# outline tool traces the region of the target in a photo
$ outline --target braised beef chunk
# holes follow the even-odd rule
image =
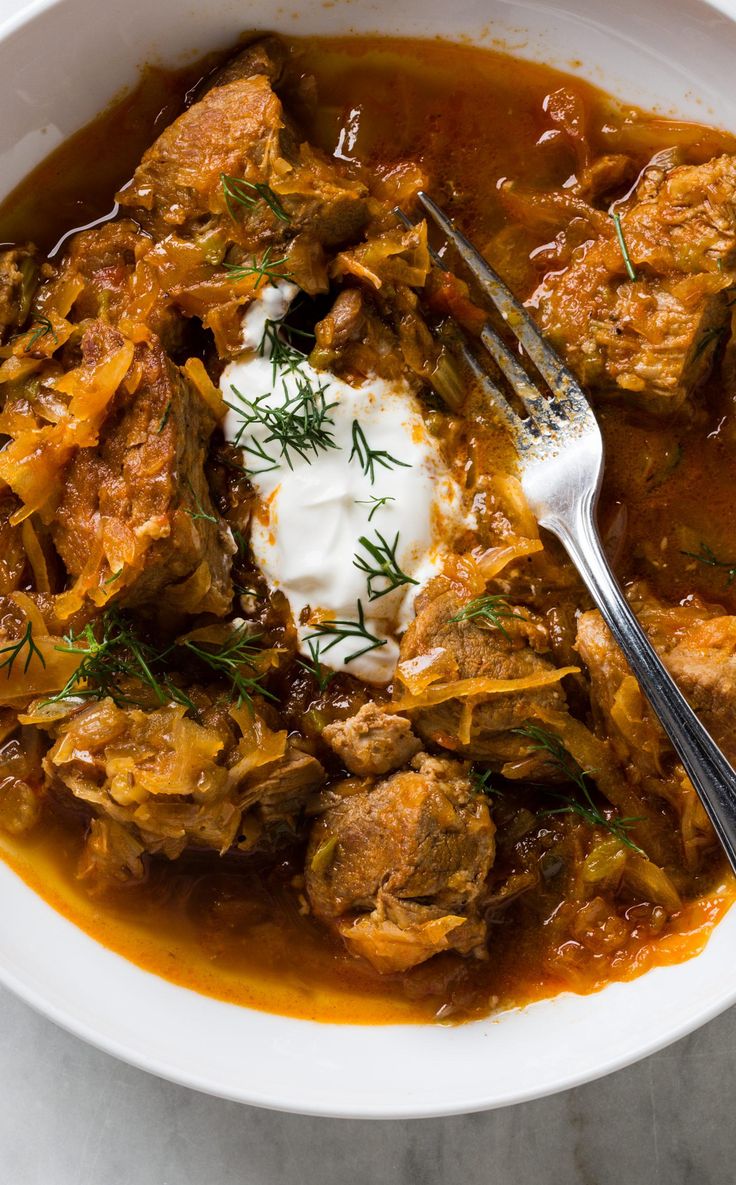
[[[265,76],[276,91],[283,80],[289,58],[289,51],[284,41],[279,36],[269,35],[258,39],[247,46],[219,68],[211,78],[207,80],[206,90],[257,75]]]
[[[341,783],[330,797],[331,805],[313,826],[306,862],[307,889],[314,914],[335,926],[352,950],[366,958],[380,971],[404,970],[445,949],[481,954],[486,926],[477,913],[477,903],[494,857],[494,830],[485,801],[474,792],[463,764],[422,754],[414,758],[411,769],[378,782]]]
[[[671,168],[653,165],[645,173],[632,202],[620,209],[620,243],[613,221],[607,235],[584,243],[574,252],[570,267],[547,277],[539,293],[540,325],[586,385],[611,393],[627,393],[646,409],[654,413],[676,411],[710,372],[716,347],[728,320],[727,290],[736,282],[736,159],[725,155],[702,165]]]
[[[359,337],[365,319],[364,300],[360,291],[357,287],[340,290],[329,313],[315,326],[316,348],[332,358],[338,350],[348,342]]]
[[[732,764],[736,765],[736,616],[718,614],[706,618],[685,631],[665,656],[666,665],[703,723],[716,740]]]
[[[39,268],[38,254],[32,245],[16,246],[0,251],[0,342],[5,341],[9,335],[21,328],[27,320],[36,285]]]
[[[169,353],[175,351],[182,342],[182,318],[146,263],[145,257],[152,247],[151,241],[132,219],[117,219],[75,234],[69,242],[68,250],[53,276],[46,280],[39,293],[40,301],[53,303],[55,299],[70,304],[69,317],[78,323],[99,317],[118,327],[134,340],[148,340],[149,334],[156,334]]]
[[[268,73],[251,73],[260,63],[259,52],[253,47],[213,79],[213,88],[169,126],[145,154],[131,185],[117,196],[122,206],[133,211],[143,227],[160,238],[173,231],[186,236],[218,232],[225,241],[244,244],[253,250],[257,245],[284,244],[303,229],[323,245],[335,245],[354,239],[367,219],[366,187],[341,172],[334,162],[306,143],[298,144],[269,79],[277,68],[262,62]]]
[[[412,731],[410,722],[403,717],[391,714],[371,702],[362,706],[355,716],[329,725],[323,730],[322,736],[341,759],[350,772],[359,776],[382,775],[406,765],[421,749],[421,743]]]
[[[204,471],[207,444],[215,423],[212,415],[183,372],[170,361],[156,339],[136,347],[133,366],[114,399],[94,447],[80,448],[71,461],[53,527],[53,539],[69,573],[83,583],[83,591],[100,603],[112,600],[130,606],[149,603],[164,592],[171,608],[193,613],[207,611],[223,615],[231,605],[232,593],[230,566],[235,547],[229,532],[212,505]],[[121,335],[97,321],[87,327],[82,342],[83,359],[92,363],[123,342]]]
[[[576,645],[590,677],[591,701],[598,734],[606,737],[621,771],[621,782],[650,800],[662,799],[677,819],[681,851],[673,856],[670,844],[669,859],[675,867],[683,858],[688,868],[696,867],[702,853],[715,845],[715,835],[693,787],[598,610],[581,614]],[[632,603],[644,628],[686,697],[731,761],[735,760],[733,690],[736,675],[736,618],[709,609],[696,599],[683,606],[666,606],[642,586],[631,590]],[[665,861],[667,840],[660,826],[658,860]]]
[[[260,768],[246,779],[241,790],[241,800],[245,808],[257,805],[260,817],[266,822],[287,821],[293,823],[309,796],[322,785],[325,779],[325,772],[320,762],[313,756],[289,744],[283,756],[271,763]]]
[[[668,668],[696,712],[732,763],[736,758],[736,618],[709,607],[695,597],[683,606],[666,606],[642,586],[632,592],[637,613]],[[579,619],[577,647],[590,672],[595,705],[604,724],[615,737],[624,737],[643,769],[662,768],[669,747],[663,733],[598,612],[590,611]],[[636,698],[639,711],[623,711],[628,693]],[[637,722],[638,731],[633,727],[632,718]]]
[[[74,314],[80,320],[102,316],[113,321],[118,320],[126,304],[129,280],[135,268],[137,243],[141,237],[141,231],[131,219],[112,221],[77,234],[71,239],[60,277],[53,282],[83,281],[84,286],[74,302]]]
[[[545,653],[549,648],[544,630],[526,609],[510,606],[501,628],[488,628],[472,619],[456,620],[462,614],[463,602],[454,590],[438,581],[416,599],[417,615],[404,636],[401,646],[401,664],[432,657],[442,674],[440,681],[449,684],[469,679],[528,680],[529,688],[485,694],[481,685],[468,702],[452,696],[431,703],[431,683],[428,689],[429,704],[411,709],[412,726],[424,740],[499,768],[530,753],[529,740],[515,731],[524,726],[540,711],[565,708],[565,695],[555,678],[555,667]]]

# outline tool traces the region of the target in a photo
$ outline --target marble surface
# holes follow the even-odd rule
[[[86,1046],[37,1015],[6,991],[0,991],[0,1185],[731,1185],[736,1179],[736,1131],[732,1097],[736,1076],[736,1008],[687,1039],[640,1064],[582,1088],[544,1100],[486,1114],[396,1123],[313,1119],[257,1110],[213,1099],[144,1074]]]

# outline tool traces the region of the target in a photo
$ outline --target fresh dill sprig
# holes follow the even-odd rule
[[[252,477],[279,469],[278,461],[266,451],[262,443],[255,438],[251,438],[251,444],[242,444],[242,439],[240,431],[236,436],[234,443],[257,460],[265,463],[258,468],[253,464],[248,464],[243,468],[247,476]]]
[[[78,632],[72,631],[64,638],[64,644],[56,647],[59,652],[79,655],[79,664],[63,688],[45,702],[56,703],[72,698],[102,699],[109,697],[119,706],[149,706],[134,692],[136,684],[148,687],[159,704],[175,701],[191,709],[194,705],[187,695],[171,682],[167,674],[157,672],[173,647],[159,650],[138,636],[129,620],[115,609],[110,609],[95,623],[89,623]]]
[[[257,277],[253,291],[257,291],[264,282],[276,287],[280,281],[290,280],[291,276],[288,271],[278,271],[287,261],[286,256],[278,259],[271,259],[272,247],[268,246],[259,260],[255,255],[250,263],[230,264],[224,263],[225,270],[229,272],[229,278],[235,281],[251,276]]]
[[[362,505],[373,506],[368,515],[368,522],[370,523],[374,515],[382,506],[395,501],[394,497],[387,496],[383,497],[372,496],[367,500],[355,500],[355,504]]]
[[[585,774],[573,760],[559,738],[539,725],[528,724],[511,730],[515,734],[521,736],[533,742],[530,748],[531,752],[545,753],[548,764],[558,767],[567,779],[577,785],[580,790],[585,792]]]
[[[237,221],[237,206],[253,209],[260,200],[266,204],[279,221],[289,223],[291,220],[273,189],[265,183],[254,183],[221,172],[220,179],[223,193],[228,211],[233,221]]]
[[[503,619],[527,620],[524,615],[513,611],[507,599],[503,595],[490,594],[473,599],[463,606],[457,614],[448,620],[452,623],[467,621],[484,621],[492,628],[498,629],[507,639],[509,635],[503,623]]]
[[[193,487],[191,481],[187,480],[187,484],[191,494],[196,509],[196,513],[190,510],[185,510],[193,521],[202,520],[217,525],[218,521],[217,517],[205,510]]]
[[[341,642],[351,638],[367,642],[365,646],[344,658],[343,662],[346,664],[373,650],[386,645],[388,640],[379,638],[371,633],[366,626],[362,602],[359,598],[356,602],[359,620],[341,619],[326,620],[315,624],[315,632],[304,639],[308,643],[314,639],[321,643],[327,638],[331,639],[320,646],[320,652],[325,653]]]
[[[42,667],[46,668],[46,662],[33,637],[33,624],[29,621],[23,634],[20,638],[0,648],[0,656],[4,656],[0,662],[0,670],[6,670],[6,677],[10,679],[16,662],[22,657],[25,650],[25,657],[23,663],[23,673],[26,674],[34,657],[40,661]]]
[[[349,458],[349,462],[356,456],[364,474],[369,477],[372,485],[375,479],[375,465],[378,464],[387,469],[397,466],[409,468],[411,465],[396,458],[384,450],[377,450],[371,449],[359,421],[353,419],[352,428],[352,438],[353,446]]]
[[[720,339],[726,331],[725,327],[716,327],[714,326],[704,331],[697,344],[692,357],[693,361],[697,360],[711,343]]]
[[[24,353],[30,353],[38,341],[49,334],[53,336],[54,341],[58,343],[58,337],[49,318],[42,316],[36,318],[34,322],[36,326],[29,340],[24,347]]]
[[[469,775],[472,786],[476,793],[484,795],[488,797],[500,797],[502,792],[492,784],[492,780],[493,773],[491,769],[482,769],[475,764],[471,767]]]
[[[368,597],[370,601],[376,600],[398,588],[408,584],[417,585],[418,581],[403,572],[398,562],[396,553],[399,541],[398,531],[391,545],[377,529],[375,533],[377,542],[369,539],[365,536],[359,537],[358,543],[368,554],[368,558],[356,553],[353,565],[366,574]],[[376,582],[381,582],[380,586],[376,588]]]
[[[255,644],[260,638],[260,634],[250,634],[248,625],[244,623],[236,629],[223,646],[216,649],[211,647],[211,643],[185,639],[179,644],[196,656],[198,660],[218,674],[224,676],[230,682],[230,693],[240,707],[244,702],[253,711],[253,696],[257,694],[276,702],[276,697],[263,686],[255,663],[261,651]]]
[[[268,403],[271,391],[251,401],[235,387],[230,386],[239,403],[227,405],[242,418],[233,443],[268,463],[270,469],[276,468],[281,458],[293,470],[292,452],[308,463],[322,451],[338,448],[332,433],[334,422],[329,414],[335,406],[334,402],[328,404],[325,398],[326,386],[315,386],[306,375],[298,375],[295,381],[297,390],[290,392],[287,380],[282,380],[284,403],[275,406]],[[252,430],[256,424],[268,432],[263,442],[253,437]],[[278,448],[278,454],[275,458],[265,448],[272,444]],[[242,444],[250,429],[251,444]],[[262,469],[252,473],[267,471]]]
[[[218,649],[192,639],[184,639],[160,650],[140,637],[129,620],[115,609],[111,609],[96,623],[87,624],[79,633],[71,631],[58,651],[79,655],[80,662],[63,689],[46,702],[55,703],[73,697],[92,699],[112,698],[118,706],[150,706],[137,688],[142,685],[150,690],[159,704],[175,701],[195,711],[195,705],[182,689],[174,684],[162,666],[177,646],[190,652],[202,663],[229,681],[231,697],[252,707],[252,695],[259,694],[272,699],[272,694],[264,689],[256,672],[255,662],[260,650],[254,645],[259,635],[248,634],[246,624],[236,630],[226,644]]]
[[[226,454],[221,454],[218,459],[220,464],[230,471],[238,474],[247,476],[247,471],[242,464],[237,462],[230,456]]]
[[[291,337],[296,337],[312,343],[316,340],[316,336],[314,332],[310,330],[304,329],[289,323],[287,319],[282,319],[279,323],[282,329]]]
[[[282,320],[266,319],[262,336],[257,348],[260,356],[268,359],[272,366],[272,382],[274,386],[280,373],[302,373],[306,358],[304,354],[298,350],[282,336],[284,331],[291,332]]]
[[[168,421],[172,408],[172,401],[169,400],[160,419],[156,434],[160,435],[164,430]]]
[[[633,817],[608,819],[592,798],[588,782],[589,771],[582,770],[570,756],[558,737],[540,726],[529,724],[510,731],[531,741],[530,751],[545,754],[549,764],[558,767],[566,779],[573,783],[581,792],[584,801],[559,793],[548,791],[553,798],[563,804],[558,807],[546,810],[543,814],[550,815],[575,813],[592,825],[604,828],[628,848],[644,856],[643,850],[628,836],[628,829],[640,819]]]
[[[694,558],[702,564],[716,568],[722,569],[727,573],[726,584],[728,588],[736,578],[736,561],[724,560],[718,559],[712,549],[702,541],[699,546],[699,551],[697,552],[682,550],[681,554]]]
[[[613,212],[611,215],[614,225],[617,239],[622,254],[629,279],[632,281],[637,281],[637,275],[630,256],[624,235],[620,216],[618,212]]]
[[[323,693],[338,673],[333,670],[327,670],[320,660],[320,643],[315,644],[314,638],[310,636],[307,640],[311,661],[304,658],[297,658],[297,663],[314,678],[320,691]]]

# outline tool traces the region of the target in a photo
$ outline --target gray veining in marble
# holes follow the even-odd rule
[[[266,1112],[216,1100],[158,1080],[92,1049],[35,1014],[6,991],[0,991],[0,1185],[732,1185],[736,1180],[736,1124],[733,1095],[736,1078],[736,1009],[656,1057],[601,1081],[552,1098],[496,1112],[447,1119],[389,1123],[312,1119]]]

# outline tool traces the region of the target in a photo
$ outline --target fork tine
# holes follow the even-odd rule
[[[481,366],[467,345],[458,333],[456,345],[475,380],[503,420],[507,428],[515,439],[518,447],[523,448],[528,443],[524,436],[530,425],[522,420],[514,411],[501,391]],[[532,427],[532,433],[536,435]]]
[[[519,362],[514,356],[504,340],[487,324],[482,331],[480,338],[486,349],[496,361],[528,411],[540,421],[551,427],[548,405]],[[486,376],[480,380],[480,368],[465,343],[459,341],[462,353],[475,375],[484,386],[491,385],[492,391],[487,392],[498,406],[502,398],[504,402],[504,416],[508,423],[508,416],[514,415],[520,428],[521,422],[495,384]],[[414,224],[400,206],[393,206],[393,212],[408,231],[414,229]],[[434,263],[443,271],[447,271],[447,265],[431,245],[428,252]]]
[[[518,445],[525,446],[524,433],[530,430],[533,437],[538,435],[532,424],[524,421],[516,414],[499,388],[482,368],[468,346],[457,325],[453,334],[453,344],[473,374],[474,378],[503,419],[507,427],[516,436]],[[526,374],[500,338],[494,334],[495,341],[516,369],[514,373],[515,377],[520,373],[526,383],[528,399],[520,390],[519,394],[528,410],[538,412],[537,404],[545,402],[530,382]],[[414,224],[398,204],[393,211],[396,216],[407,229],[413,229]],[[444,271],[448,270],[446,264],[430,244],[429,253],[434,263]],[[483,339],[484,343],[498,363],[508,379],[512,381],[509,373],[492,347]],[[488,334],[493,333],[487,325]],[[534,401],[534,409],[530,406]]]
[[[539,371],[559,400],[555,402],[554,411],[572,415],[575,411],[589,413],[589,405],[574,376],[543,337],[531,316],[499,277],[462,233],[458,230],[440,207],[425,192],[419,191],[417,198],[421,205],[451,242],[464,262],[523,346]]]
[[[394,207],[393,212],[402,223],[406,229],[414,229],[415,224],[411,220],[399,205]],[[448,269],[438,252],[429,244],[428,250],[431,258],[435,265],[443,271],[447,271]]]
[[[481,341],[499,366],[515,393],[521,400],[529,413],[542,429],[553,430],[555,425],[555,419],[551,412],[550,403],[531,381],[520,363],[500,336],[490,325],[486,324],[481,332]]]

